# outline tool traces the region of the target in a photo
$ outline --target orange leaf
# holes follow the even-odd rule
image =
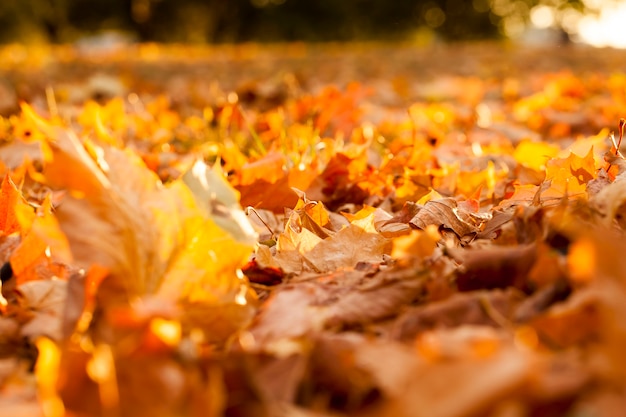
[[[276,152],[271,152],[263,157],[253,162],[246,163],[241,169],[241,185],[248,185],[253,183],[258,180],[263,180],[272,183],[276,181],[284,176],[284,167],[286,160],[284,156]]]
[[[22,204],[26,205],[26,202],[8,174],[4,178],[0,187],[0,232],[6,235],[16,232],[20,230],[20,225],[16,216],[15,209],[15,205]]]
[[[10,259],[11,266],[14,274],[18,278],[18,282],[22,282],[32,280],[38,278],[35,269],[36,266],[47,261],[46,251],[48,247],[46,243],[36,234],[31,232],[25,235],[17,249],[11,254]]]
[[[237,187],[241,195],[241,204],[244,206],[251,206],[258,208],[270,210],[279,213],[283,212],[285,207],[289,208],[293,207],[297,200],[297,196],[290,186],[289,176],[284,168],[286,161],[284,156],[275,152],[270,152],[262,158],[253,162],[244,164],[241,169],[240,182]]]

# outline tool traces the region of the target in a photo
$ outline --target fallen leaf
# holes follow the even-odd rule
[[[396,237],[393,241],[393,249],[391,255],[394,259],[399,259],[408,256],[416,256],[420,258],[425,258],[431,256],[437,246],[437,244],[442,238],[435,225],[428,225],[424,231],[418,230],[412,230],[410,234],[402,237]]]
[[[478,250],[472,250],[462,251],[454,249],[449,250],[453,257],[463,265],[457,276],[457,284],[460,291],[468,291],[480,289],[505,288],[511,286],[521,289],[527,288],[527,275],[536,260],[538,250],[534,244],[509,247],[501,247],[495,246]]]
[[[40,280],[27,282],[19,286],[19,291],[23,295],[24,303],[22,308],[27,309],[32,314],[32,318],[20,330],[21,335],[35,341],[38,337],[45,336],[57,342],[63,340],[62,326],[65,305],[67,298],[67,281],[55,280]]]
[[[491,214],[480,214],[471,212],[459,205],[457,201],[448,197],[447,199],[433,200],[427,202],[424,206],[419,208],[417,212],[409,222],[414,227],[424,230],[428,225],[442,226],[455,232],[457,236],[461,238],[479,232],[483,223],[491,218]]]
[[[550,343],[562,347],[568,347],[582,342],[596,339],[599,336],[598,331],[601,318],[598,309],[598,301],[594,292],[589,290],[572,294],[565,302],[554,305],[544,314],[533,319],[530,323],[536,330],[541,337],[546,339]]]
[[[0,186],[0,231],[4,234],[8,235],[20,230],[20,226],[15,211],[15,206],[18,204],[26,204],[25,200],[9,176],[5,175]]]
[[[456,294],[444,300],[433,302],[423,306],[411,307],[398,317],[394,324],[392,332],[393,337],[403,341],[412,340],[421,333],[430,330],[440,328],[454,328],[466,325],[488,325],[497,327],[509,325],[522,299],[522,294],[515,290],[510,289],[506,291],[495,290],[491,291],[480,291]]]
[[[369,276],[360,271],[348,271],[317,277],[316,282],[306,282],[287,284],[277,288],[271,295],[250,330],[261,347],[273,341],[288,338],[297,338],[320,331],[326,327],[365,325],[388,317],[399,311],[417,297],[422,291],[427,275],[427,270],[416,274],[413,263],[378,272]]]
[[[535,142],[528,140],[522,140],[517,146],[513,154],[514,157],[519,163],[537,171],[544,171],[546,168],[548,160],[556,156],[560,150],[558,146],[557,146],[542,142]]]
[[[308,214],[302,217],[295,211],[289,218],[284,232],[279,236],[276,248],[276,261],[286,273],[298,273],[303,270],[312,270],[316,272],[326,272],[342,268],[353,268],[360,262],[367,262],[378,263],[383,262],[383,256],[390,252],[390,241],[376,232],[374,224],[374,212],[364,208],[368,212],[362,216],[358,216],[348,225],[335,232],[331,235],[321,230],[319,225],[312,220]],[[318,234],[321,234],[328,237],[322,238]],[[316,230],[317,234],[308,229]],[[307,224],[307,219],[311,219]]]
[[[490,346],[486,353],[479,348],[477,357],[472,355],[472,350],[458,349],[463,356],[448,358],[431,363],[427,362],[414,368],[414,374],[421,376],[406,383],[403,394],[384,411],[386,415],[415,416],[458,417],[472,415],[484,415],[490,407],[523,387],[527,382],[533,366],[532,358],[517,351],[510,346],[503,345],[493,332],[483,332],[480,327],[470,328],[461,328],[453,330],[445,330],[432,333],[429,342],[437,346],[445,346],[445,337],[449,334],[462,336],[454,338],[458,342],[481,347]]]

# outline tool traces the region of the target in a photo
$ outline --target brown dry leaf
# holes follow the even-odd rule
[[[301,395],[304,399],[305,404],[326,403],[324,408],[330,409],[334,408],[343,411],[354,412],[362,408],[367,404],[373,402],[380,395],[376,380],[369,370],[355,361],[356,342],[362,341],[360,335],[345,334],[337,336],[315,337],[313,344],[309,361],[310,374],[303,379],[303,391]]]
[[[304,355],[291,355],[284,357],[260,357],[258,361],[257,368],[251,374],[257,387],[262,393],[264,400],[272,404],[287,404],[297,402],[298,389],[302,379],[307,369],[307,361]]]
[[[386,409],[382,406],[402,396],[408,383],[415,378],[415,373],[420,362],[411,348],[392,341],[372,339],[357,333],[348,332],[340,334],[321,333],[312,337],[312,347],[307,354],[308,364],[306,372],[301,378],[299,389],[299,405],[319,410],[322,404],[320,414],[309,414],[326,416],[339,415],[364,415],[368,416],[381,415],[380,411]],[[287,358],[292,361],[299,356]]]
[[[393,238],[409,234],[412,230],[408,222],[412,216],[405,218],[403,222],[402,219],[399,215],[394,216],[380,208],[376,208],[374,215],[374,224],[377,231],[386,238]],[[413,205],[408,207],[405,203],[401,212],[409,209],[409,207],[416,207]]]
[[[31,161],[42,161],[44,158],[44,151],[41,142],[27,142],[17,139],[1,147],[0,148],[0,160],[3,165],[11,169],[15,169],[30,164]]]
[[[526,322],[536,317],[556,303],[566,300],[571,294],[573,290],[569,282],[564,279],[561,279],[553,283],[544,286],[522,301],[516,309],[514,318],[516,322]]]
[[[284,231],[284,214],[280,215],[277,215],[267,210],[257,210],[246,206],[245,211],[251,224],[258,235],[258,242],[262,242],[266,244],[275,244],[277,235],[283,231]]]
[[[587,191],[588,195],[591,200],[605,187],[612,183],[606,170],[604,169],[600,169],[597,174],[597,177],[587,183]]]
[[[591,202],[598,210],[601,215],[601,220],[604,226],[610,226],[615,220],[623,230],[626,226],[626,181],[622,180],[616,180],[616,181],[605,186],[593,196]]]
[[[373,214],[367,218],[359,221],[355,221],[340,230],[332,236],[322,241],[306,253],[307,258],[316,270],[320,272],[327,272],[342,268],[351,268],[360,262],[383,263],[383,255],[390,254],[390,241],[376,232],[373,223]]]
[[[479,232],[483,223],[489,220],[492,216],[488,213],[483,214],[470,211],[454,199],[449,198],[428,201],[424,206],[420,208],[414,216],[409,222],[412,225],[423,230],[430,225],[442,226],[452,230],[461,238]]]
[[[20,237],[16,235],[12,235],[8,236],[0,236],[0,261],[3,263],[9,261],[11,253],[19,246],[20,241]]]
[[[298,273],[304,270],[311,270],[318,273],[327,272],[343,268],[352,268],[360,262],[383,263],[383,255],[389,254],[391,248],[390,240],[377,233],[374,224],[374,209],[364,209],[363,213],[355,218],[351,223],[333,234],[323,238],[302,225],[302,217],[295,212],[289,217],[285,230],[278,238],[275,260],[286,273]],[[309,227],[317,223],[309,221]],[[314,227],[318,233],[322,232]],[[311,217],[307,215],[305,219]]]
[[[439,328],[452,328],[467,325],[488,325],[497,327],[509,325],[518,305],[524,297],[520,292],[513,289],[508,290],[480,291],[455,294],[448,298],[440,301],[431,302],[423,306],[411,307],[396,319],[392,333],[393,337],[403,341],[413,340],[419,334],[428,330]]]
[[[276,290],[265,303],[251,327],[250,332],[254,337],[256,343],[262,346],[277,340],[288,338],[298,338],[319,330],[323,328],[324,320],[318,309],[313,304],[320,298],[324,297],[325,292],[323,287],[312,284],[302,284],[298,285],[287,285]]]
[[[62,326],[64,315],[64,311],[67,298],[68,282],[54,279],[52,280],[43,280],[27,282],[19,286],[19,290],[23,297],[24,303],[21,307],[27,310],[32,314],[32,318],[25,324],[21,328],[20,332],[22,336],[27,337],[33,341],[42,336],[46,336],[58,342],[63,340]]]
[[[403,204],[402,208],[397,212],[395,214],[391,215],[381,209],[375,210],[375,224],[378,230],[383,231],[386,227],[394,225],[398,223],[410,226],[409,223],[417,214],[421,210],[421,206],[412,202],[408,202]]]
[[[495,246],[472,250],[448,249],[454,259],[460,262],[462,266],[457,275],[457,284],[460,291],[467,291],[480,289],[503,288],[513,286],[523,290],[527,285],[527,275],[535,262],[537,255],[537,247],[533,244],[508,247],[501,247]]]
[[[599,331],[602,327],[600,310],[602,302],[599,294],[595,291],[588,289],[575,291],[565,302],[554,305],[544,314],[533,319],[530,323],[536,330],[539,335],[553,345],[567,347],[587,341],[596,340],[599,336]]]
[[[293,339],[320,331],[326,327],[337,327],[371,323],[393,315],[415,299],[422,291],[428,270],[416,270],[417,264],[405,264],[369,275],[364,272],[353,270],[318,276],[315,282],[302,282],[283,285],[275,290],[267,301],[250,330],[261,347],[271,342],[289,338]]]
[[[328,306],[323,314],[329,325],[345,325],[366,324],[392,316],[416,299],[423,291],[424,282],[430,271],[421,268],[417,264],[408,264],[401,264],[396,268],[383,270],[351,288],[343,294],[339,293],[333,303]]]
[[[322,239],[309,230],[300,225],[300,218],[294,211],[289,217],[286,223],[284,232],[278,236],[276,247],[275,261],[286,274],[298,274],[307,269],[311,269],[310,262],[305,254],[322,241]]]
[[[477,235],[478,238],[485,239],[492,239],[496,238],[503,227],[505,225],[513,219],[513,213],[505,211],[499,210],[492,210],[491,219],[487,220],[484,225],[481,231]]]
[[[492,405],[524,387],[528,380],[533,367],[533,360],[531,356],[518,351],[508,343],[502,342],[500,336],[490,329],[465,326],[457,329],[437,331],[424,336],[418,351],[422,350],[428,359],[434,354],[435,358],[416,366],[413,371],[420,378],[414,378],[405,385],[403,394],[384,409],[384,415],[422,417],[461,417],[479,415],[484,415]],[[438,357],[449,348],[448,357]]]
[[[356,336],[348,334],[355,345],[354,359],[357,366],[365,370],[371,375],[384,397],[391,399],[395,399],[399,396],[403,395],[406,385],[415,378],[415,372],[420,361],[413,348],[390,340],[372,339],[362,335]],[[325,335],[326,338],[331,339],[342,336]]]

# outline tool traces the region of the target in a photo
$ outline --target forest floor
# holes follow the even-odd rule
[[[626,115],[626,56],[621,51],[572,45],[541,47],[488,43],[423,46],[380,44],[310,44],[217,46],[105,45],[89,49],[76,46],[30,48],[14,45],[0,48],[0,279],[0,408],[6,416],[200,416],[619,417],[626,408],[626,324],[626,173],[626,162],[620,150]]]

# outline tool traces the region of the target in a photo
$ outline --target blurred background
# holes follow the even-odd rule
[[[586,42],[598,46],[626,47],[626,2],[617,0],[325,0],[1,0],[0,5],[0,43],[71,43],[94,37],[112,36],[129,41],[179,42],[190,43],[225,43],[248,42],[378,40],[424,42],[504,38],[519,39],[529,42]]]

